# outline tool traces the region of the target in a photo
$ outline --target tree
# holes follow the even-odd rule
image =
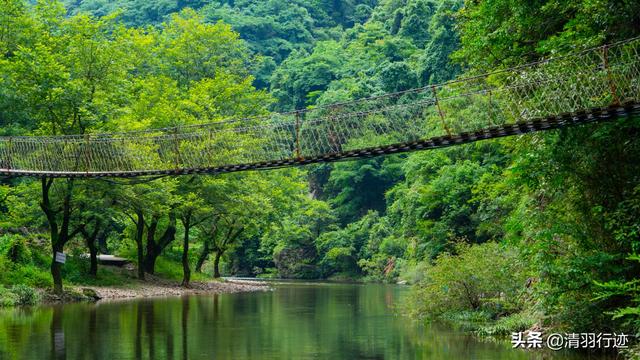
[[[183,227],[183,250],[182,257],[183,275],[182,286],[188,287],[190,282],[191,272],[189,258],[190,234],[192,229],[212,216],[212,210],[203,200],[203,194],[199,191],[202,187],[204,179],[195,177],[185,179],[181,179],[177,190],[181,200],[177,210]],[[201,264],[195,269],[200,272]]]
[[[246,117],[262,114],[271,99],[263,92],[256,91],[247,72],[248,63],[252,60],[246,52],[245,45],[226,24],[206,24],[194,11],[186,10],[170,17],[160,30],[142,31],[138,29],[129,29],[122,34],[124,41],[131,46],[136,65],[140,68],[139,76],[132,80],[132,90],[128,108],[110,124],[119,130],[172,127],[219,121],[231,116]],[[184,285],[188,285],[190,276],[189,257],[189,245],[192,228],[207,216],[207,206],[201,200],[202,194],[198,188],[203,180],[193,177],[174,181],[166,180],[132,186],[120,200],[121,205],[136,228],[133,236],[138,247],[139,278],[154,272],[156,259],[176,237],[178,219],[184,228],[183,253]],[[257,140],[235,136],[233,141],[251,146]],[[183,148],[183,152],[195,152],[201,149]],[[238,155],[219,153],[220,158]],[[130,151],[149,151],[154,149],[142,148]],[[228,141],[218,137],[215,141]]]
[[[209,225],[209,229],[203,231],[205,236],[204,245],[200,254],[196,268],[197,271],[201,271],[203,265],[210,253],[215,253],[214,264],[214,278],[218,278],[221,276],[220,269],[220,261],[223,255],[236,244],[239,236],[245,231],[245,227],[238,223],[237,219],[230,220],[225,215],[220,215],[215,217],[213,222]]]
[[[393,184],[401,178],[399,158],[395,157],[388,157],[369,160],[361,160],[348,163],[335,164],[329,178],[325,190],[331,198],[329,201],[336,210],[336,213],[343,224],[355,221],[365,214],[371,209],[383,213],[386,206],[385,193]]]
[[[121,189],[118,187],[114,187],[107,183],[102,183],[89,180],[76,184],[74,197],[77,204],[77,221],[82,236],[89,251],[90,266],[89,273],[92,277],[97,277],[98,265],[97,257],[99,250],[99,241],[106,238],[111,230],[114,220],[117,215],[116,200],[121,194]]]
[[[413,296],[416,303],[415,313],[427,317],[435,317],[448,311],[474,311],[483,310],[494,316],[506,313],[512,313],[522,310],[521,294],[526,278],[526,273],[524,265],[515,249],[506,249],[495,243],[489,243],[478,245],[456,244],[456,256],[449,254],[442,254],[435,261],[433,265],[428,268],[426,276]]]
[[[89,274],[93,277],[97,277],[98,265],[97,257],[98,251],[97,241],[101,231],[103,230],[102,228],[103,224],[99,218],[93,218],[93,227],[90,231],[85,225],[80,231],[84,238],[90,253],[90,265]]]
[[[262,235],[260,252],[270,255],[279,275],[284,278],[317,278],[321,276],[321,270],[317,263],[319,258],[315,240],[328,228],[335,222],[330,206],[325,202],[308,198],[305,194],[298,194],[292,193],[289,198],[290,204],[288,209],[283,209],[283,214],[291,214],[270,223]]]
[[[71,225],[72,217],[72,206],[71,202],[73,189],[73,179],[67,179],[63,184],[64,188],[62,191],[61,208],[54,207],[51,200],[51,188],[54,183],[54,178],[43,177],[41,180],[42,192],[42,201],[40,205],[46,216],[49,227],[52,253],[51,270],[55,292],[61,294],[63,290],[61,267],[61,263],[57,261],[57,254],[62,254],[64,251],[64,247],[68,241],[81,232],[81,227],[77,225],[75,226]]]
[[[459,48],[459,39],[456,30],[456,21],[455,17],[462,5],[462,1],[452,0],[445,0],[440,3],[428,26],[429,32],[429,39],[424,48],[418,60],[418,74],[422,86],[430,84],[442,83],[455,77],[460,71],[460,65],[451,61],[450,57],[453,52]]]
[[[132,236],[136,244],[137,249],[138,277],[144,280],[144,272],[154,274],[156,260],[163,250],[175,239],[177,214],[177,199],[175,193],[176,181],[171,179],[157,180],[152,183],[142,183],[124,187],[116,201],[121,212],[130,219],[135,228]],[[158,238],[158,227],[165,225],[162,233]]]
[[[202,245],[196,266],[196,271],[201,272],[203,265],[211,253],[215,253],[214,264],[214,277],[220,277],[220,261],[230,250],[239,245],[242,236],[253,234],[268,217],[273,208],[272,200],[267,196],[268,192],[274,190],[269,188],[270,182],[262,177],[255,174],[237,174],[207,179],[200,184],[200,189],[205,205],[201,208],[206,210],[201,219],[206,221],[200,223],[199,226]]]
[[[461,61],[477,70],[485,71],[500,66],[515,65],[536,60],[541,56],[573,50],[577,47],[586,48],[619,39],[631,38],[639,33],[639,4],[634,1],[617,1],[609,0],[596,2],[556,0],[547,2],[535,1],[521,3],[499,0],[495,0],[474,4],[468,4],[459,14],[460,23],[461,47],[454,55],[455,59]]]
[[[501,194],[493,199],[483,196],[482,207],[498,209],[506,200],[511,204],[509,213],[493,224],[502,224],[504,237],[510,244],[516,244],[528,259],[535,259],[533,266],[538,281],[534,289],[534,299],[545,310],[545,324],[578,330],[596,327],[621,328],[622,323],[608,315],[631,305],[629,297],[593,299],[601,288],[595,284],[625,284],[639,273],[637,263],[632,261],[636,248],[633,215],[636,211],[638,178],[637,160],[638,141],[628,135],[638,132],[638,118],[629,118],[614,123],[582,128],[576,128],[532,136],[523,141],[513,142],[513,158],[491,187],[485,180],[481,186],[491,194]],[[632,37],[638,35],[638,3],[631,1],[580,1],[514,2],[497,0],[467,3],[458,16],[461,47],[452,57],[468,67],[470,72],[476,73],[520,64]]]
[[[171,207],[168,211],[167,221],[165,229],[159,237],[157,237],[158,233],[157,233],[161,218],[161,214],[157,213],[151,213],[151,219],[146,226],[146,250],[143,265],[145,272],[153,275],[155,272],[155,265],[157,259],[168,245],[175,240],[177,228],[176,227],[176,220],[177,216],[175,207]]]
[[[19,110],[29,122],[21,124],[24,132],[42,134],[82,134],[98,126],[105,113],[110,111],[110,101],[120,97],[120,92],[112,92],[109,88],[121,86],[126,80],[124,63],[127,58],[120,43],[114,41],[114,31],[113,17],[95,20],[85,16],[65,18],[63,9],[58,2],[39,2],[31,10],[24,7],[11,7],[20,24],[31,26],[28,31],[18,25],[16,36],[5,36],[16,44],[5,43],[15,51],[1,53],[2,72],[11,79],[7,84],[12,95],[12,108]],[[56,253],[64,251],[65,244],[81,231],[74,221],[75,211],[73,197],[75,181],[70,179],[60,181],[44,176],[41,180],[41,207],[49,224],[52,253],[51,271],[54,281],[54,291],[62,293],[62,280],[59,263],[55,261]],[[72,163],[78,159],[67,159]]]
[[[284,110],[300,109],[312,104],[315,99],[309,96],[314,92],[320,92],[326,90],[331,81],[336,80],[345,60],[340,44],[334,41],[319,42],[311,54],[304,51],[295,51],[274,73],[271,80],[271,90],[273,94],[279,101],[279,107]]]

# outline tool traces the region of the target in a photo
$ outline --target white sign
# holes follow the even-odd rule
[[[66,254],[60,252],[56,252],[55,257],[55,262],[56,262],[64,264],[66,261]]]

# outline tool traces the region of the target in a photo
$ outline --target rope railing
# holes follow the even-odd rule
[[[435,85],[314,108],[247,119],[232,119],[213,123],[121,133],[56,136],[20,136],[0,138],[0,175],[79,177],[127,177],[168,174],[215,173],[278,167],[448,146],[468,142],[626,116],[640,111],[640,38],[582,51],[521,66]]]

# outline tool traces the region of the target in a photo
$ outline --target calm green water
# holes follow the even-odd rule
[[[0,311],[0,359],[294,359],[555,359],[578,359],[567,355],[533,353],[511,349],[509,343],[482,342],[469,335],[440,326],[427,326],[398,315],[395,310],[407,290],[397,286],[330,284],[283,284],[268,292],[170,298],[91,304],[81,304]]]

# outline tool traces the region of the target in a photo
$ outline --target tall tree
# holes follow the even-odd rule
[[[178,191],[181,197],[181,202],[177,210],[183,227],[183,250],[181,259],[183,268],[183,275],[182,286],[188,287],[190,283],[191,275],[190,258],[189,260],[190,237],[193,229],[201,223],[213,216],[212,209],[208,206],[204,200],[204,194],[200,193],[203,186],[203,179],[198,177],[182,178],[178,187]],[[201,270],[197,266],[197,271]]]
[[[95,19],[84,16],[66,18],[62,6],[56,2],[42,1],[31,8],[10,6],[19,23],[30,26],[28,31],[18,25],[16,36],[6,36],[7,51],[10,47],[16,50],[0,54],[1,71],[10,79],[6,84],[12,95],[13,111],[19,110],[29,122],[22,124],[23,132],[41,134],[82,134],[98,126],[110,108],[111,101],[120,98],[121,93],[110,91],[112,87],[124,86],[126,57],[121,44],[115,41],[113,18]],[[63,252],[65,244],[81,230],[73,225],[75,213],[73,198],[75,180],[58,180],[45,176],[41,180],[41,207],[49,223],[52,252],[51,270],[56,293],[62,292],[62,280],[60,266],[55,260],[55,254]],[[80,151],[75,159],[63,159],[71,166],[82,161]]]

